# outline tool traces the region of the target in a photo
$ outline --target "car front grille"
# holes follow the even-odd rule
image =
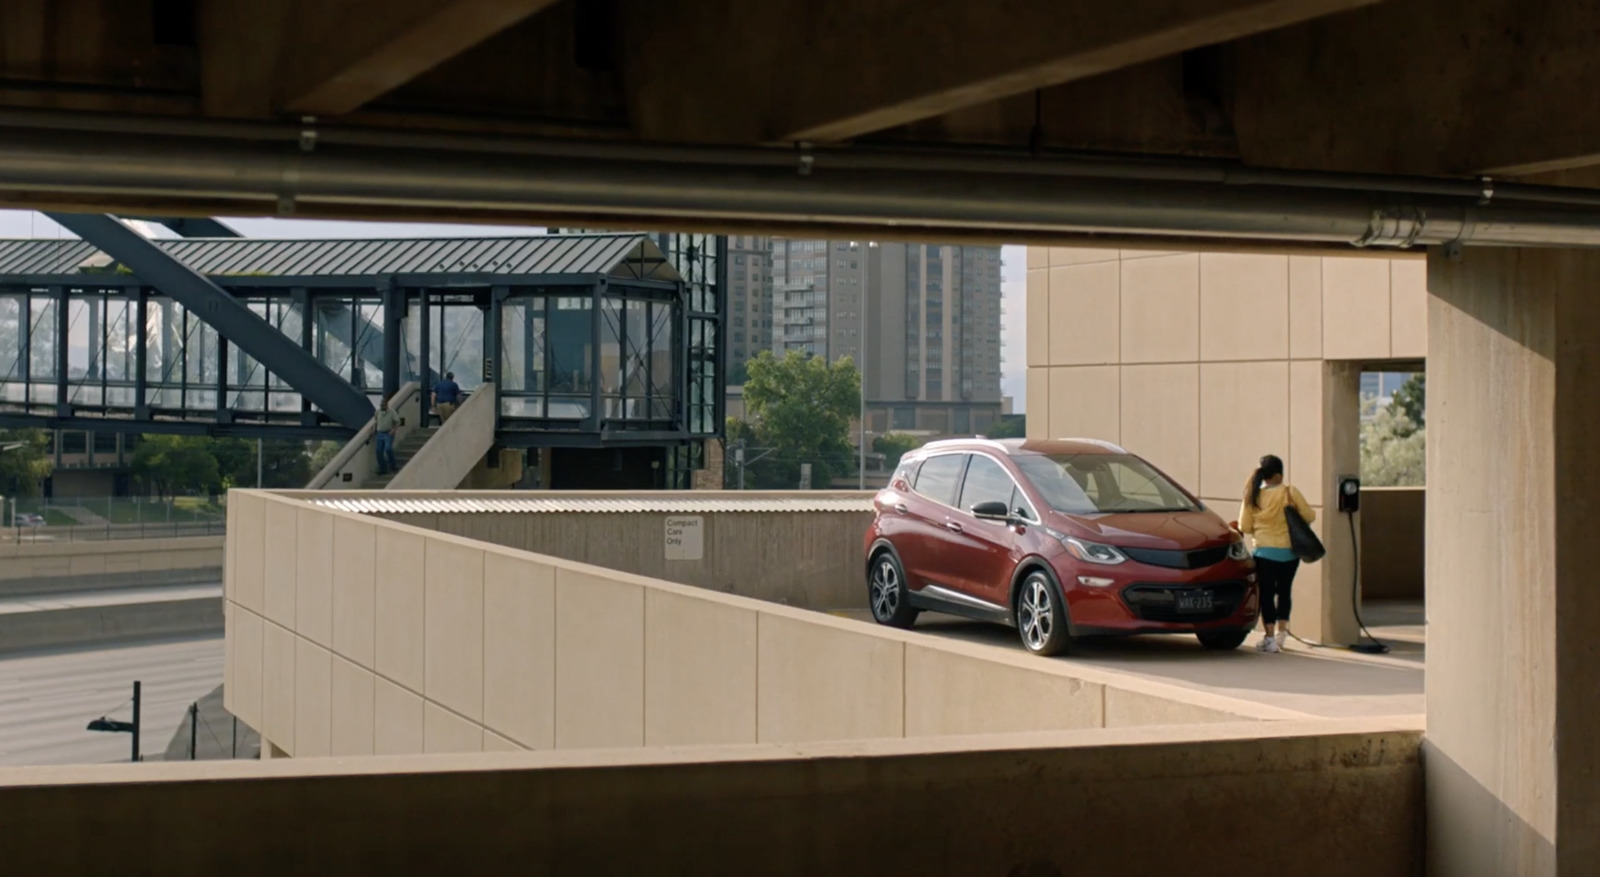
[[[1159,567],[1177,569],[1199,569],[1219,563],[1227,557],[1228,546],[1217,547],[1186,551],[1136,548],[1119,548],[1125,555],[1136,562]]]
[[[1140,619],[1157,622],[1200,622],[1213,621],[1228,617],[1238,610],[1247,593],[1245,582],[1228,582],[1187,585],[1155,584],[1135,584],[1122,589],[1123,600]],[[1189,592],[1207,590],[1213,592],[1212,607],[1209,612],[1179,611],[1177,605],[1179,592]]]

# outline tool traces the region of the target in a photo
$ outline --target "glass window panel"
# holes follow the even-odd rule
[[[675,408],[677,383],[674,336],[675,321],[673,317],[674,307],[668,303],[659,302],[651,304],[650,319],[651,403],[650,418],[655,419],[666,419],[672,416]]]
[[[13,381],[20,378],[23,361],[21,347],[24,301],[21,295],[0,295],[0,381]]]
[[[623,388],[626,401],[625,416],[629,418],[641,418],[649,416],[646,400],[649,377],[648,347],[650,338],[648,316],[648,303],[641,300],[628,300],[625,307],[626,322],[623,341],[624,345],[624,381]]]
[[[56,324],[57,303],[54,299],[40,294],[31,298],[29,368],[31,378],[35,380],[44,379],[54,380],[56,374],[57,329]]]
[[[623,352],[623,302],[613,298],[606,298],[601,301],[600,348],[600,359],[601,365],[600,386],[604,407],[603,414],[607,417],[622,417],[621,391],[625,381],[624,372],[627,364]]]
[[[561,297],[553,300],[549,311],[547,335],[550,354],[549,386],[552,393],[588,393],[593,378],[591,361],[592,343],[590,316],[591,300],[586,297]],[[558,415],[553,400],[550,417],[567,416],[588,417],[588,402],[586,397],[582,404],[583,413],[575,415],[566,414]]]

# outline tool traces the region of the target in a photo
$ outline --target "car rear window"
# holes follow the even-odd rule
[[[956,487],[966,460],[966,454],[946,454],[928,458],[922,464],[916,476],[914,488],[917,493],[947,505],[954,505],[956,498]]]

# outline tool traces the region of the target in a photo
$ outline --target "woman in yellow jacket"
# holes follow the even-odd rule
[[[1300,562],[1292,550],[1285,510],[1292,504],[1308,524],[1315,519],[1315,513],[1298,489],[1283,483],[1284,463],[1279,457],[1270,454],[1261,458],[1260,463],[1246,486],[1239,521],[1240,532],[1253,536],[1255,547],[1254,554],[1265,635],[1257,649],[1266,652],[1280,652],[1288,635],[1292,585]]]

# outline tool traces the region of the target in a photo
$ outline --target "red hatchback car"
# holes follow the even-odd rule
[[[875,496],[875,519],[865,538],[870,609],[878,623],[908,628],[921,611],[937,611],[1014,625],[1028,650],[1043,655],[1063,654],[1076,636],[1193,632],[1207,649],[1237,649],[1257,621],[1258,599],[1253,562],[1241,536],[1188,492],[1146,461],[1112,444],[1090,440],[1037,441],[965,439],[935,442],[906,455],[886,488]]]

